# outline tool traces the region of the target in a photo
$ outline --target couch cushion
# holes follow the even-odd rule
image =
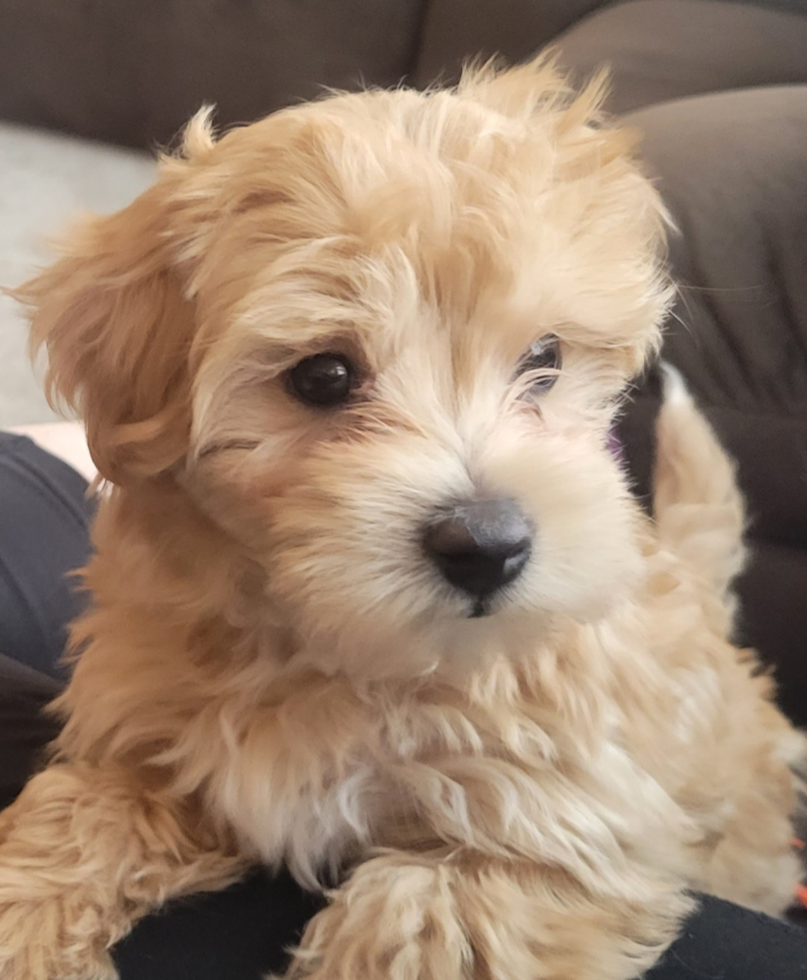
[[[644,106],[691,95],[763,85],[778,85],[807,81],[807,4],[801,0],[802,15],[784,9],[778,4],[739,3],[728,0],[624,0],[604,7],[580,21],[556,39],[562,62],[572,68],[575,79],[584,80],[606,64],[612,68],[613,91],[608,108],[621,114]]]
[[[681,100],[634,113],[627,120],[643,132],[642,154],[680,231],[670,239],[671,258],[681,293],[677,321],[670,322],[665,355],[686,363],[688,379],[700,396],[717,407],[799,422],[807,419],[807,121],[807,89],[807,85],[748,90]]]
[[[417,85],[427,85],[439,77],[456,79],[462,62],[470,57],[500,55],[511,62],[524,60],[545,46],[560,46],[567,54],[566,63],[579,71],[578,77],[587,77],[605,63],[615,64],[617,79],[617,109],[624,111],[665,98],[774,80],[787,82],[804,77],[805,24],[795,25],[787,13],[807,15],[807,0],[544,0],[499,0],[495,3],[476,0],[431,0],[425,17],[417,63],[412,77]]]
[[[422,0],[270,0],[236,2],[221,0],[7,0],[0,5],[0,116],[53,127],[84,136],[148,148],[167,142],[203,102],[216,103],[220,123],[251,121],[278,107],[317,94],[321,85],[350,86],[362,79],[381,86],[395,83],[408,71],[416,47]]]
[[[549,43],[564,29],[609,0],[498,0],[491,2],[476,0],[431,0],[425,16],[417,60],[412,76],[414,84],[421,86],[432,84],[439,78],[456,79],[464,60],[477,56],[486,57],[501,55],[511,62],[524,60]]]

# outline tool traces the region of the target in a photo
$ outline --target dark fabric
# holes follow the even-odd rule
[[[614,106],[629,109],[665,97],[666,88],[686,77],[689,93],[718,88],[718,75],[727,86],[792,80],[803,28],[791,24],[786,12],[807,13],[806,0],[500,0],[496,3],[473,0],[270,0],[233,3],[226,0],[97,0],[66,4],[43,0],[4,0],[0,5],[0,117],[52,127],[91,138],[149,148],[167,142],[202,103],[216,102],[221,124],[249,121],[279,107],[316,94],[321,86],[354,87],[361,81],[387,86],[408,75],[416,84],[428,84],[440,75],[453,79],[462,60],[480,53],[520,61],[573,25],[580,24],[580,32],[565,39],[570,64],[586,73],[606,61],[621,63],[630,52],[638,66],[618,87],[625,101]],[[723,42],[708,49],[710,83],[703,85],[705,41],[713,35]],[[642,9],[620,13],[617,7],[635,7]]]
[[[60,690],[61,684],[56,680],[0,654],[0,810],[9,804],[19,792],[27,779],[38,766],[44,747],[57,733],[57,725],[43,713],[42,709]]]
[[[784,85],[807,80],[807,4],[800,15],[777,7],[723,0],[628,0],[608,5],[580,21],[555,40],[561,54],[561,63],[572,70],[574,79],[585,80],[605,64],[612,72],[613,92],[608,104],[612,112],[623,113],[645,106],[697,94],[765,85]]]
[[[361,82],[388,86],[407,76],[418,85],[455,77],[462,60],[480,53],[519,61],[555,39],[572,24],[580,24],[581,34],[568,41],[570,63],[587,72],[605,61],[620,62],[629,48],[644,64],[619,87],[626,100],[619,108],[632,108],[663,96],[668,81],[688,77],[689,92],[704,91],[698,59],[711,32],[723,42],[708,58],[730,86],[745,84],[760,65],[759,50],[774,50],[757,82],[793,80],[788,66],[798,57],[799,27],[789,28],[786,12],[807,12],[807,0],[594,0],[332,0],[85,0],[81,3],[61,3],[50,0],[3,0],[0,4],[0,117],[54,128],[91,138],[146,148],[167,143],[201,103],[216,103],[220,124],[251,121],[278,107],[315,95],[322,86],[354,87]],[[663,8],[683,4],[701,9],[668,16]],[[648,7],[624,15],[610,9],[627,6]],[[705,8],[730,7],[727,16]],[[752,9],[749,15],[734,14],[739,6]]]
[[[287,949],[298,941],[304,925],[323,903],[321,897],[306,893],[285,874],[272,877],[265,873],[257,873],[224,892],[198,896],[170,905],[162,912],[149,917],[139,923],[132,934],[115,948],[114,957],[122,980],[260,980],[269,972],[281,972],[287,961]]]
[[[148,148],[167,142],[204,102],[217,104],[217,120],[223,124],[252,121],[279,107],[316,95],[323,85],[354,88],[360,80],[377,85],[392,85],[407,73],[414,56],[424,0],[129,0],[3,0],[0,4],[0,117],[66,130],[81,136]]]
[[[789,34],[790,18],[777,19],[776,14],[807,14],[807,0],[671,0],[513,0],[482,2],[476,0],[432,0],[427,11],[413,80],[419,85],[431,84],[439,77],[455,80],[464,61],[471,57],[500,55],[511,63],[523,60],[547,45],[568,48],[568,62],[583,78],[607,63],[617,65],[619,101],[613,107],[623,110],[659,100],[667,83],[677,95],[771,81],[792,81],[792,62],[799,57],[798,42],[806,28],[802,25],[793,37]],[[781,37],[785,36],[785,62],[779,65]],[[619,6],[641,8],[622,12],[610,9]],[[752,10],[736,10],[742,4]]]
[[[801,980],[807,976],[807,930],[784,923],[713,898],[705,898],[698,912],[689,919],[681,936],[668,952],[660,964],[647,975],[647,980]]]
[[[305,924],[320,904],[317,898],[303,892],[285,875],[272,879],[260,873],[222,893],[203,896],[169,906],[165,912],[146,918],[114,952],[122,980],[258,980],[269,971],[281,972],[287,960],[285,950],[296,943]],[[803,980],[807,975],[807,931],[711,898],[706,898],[658,966],[647,974],[647,980]]]
[[[57,676],[64,676],[59,661],[66,639],[66,625],[79,611],[82,601],[76,581],[68,574],[86,563],[89,552],[88,525],[94,508],[86,495],[87,483],[82,476],[65,463],[43,450],[26,437],[0,432],[0,653],[38,670]]]
[[[56,735],[57,727],[41,710],[60,690],[65,675],[59,664],[66,637],[66,625],[79,610],[82,599],[68,573],[85,563],[89,552],[89,522],[93,507],[86,498],[87,481],[69,466],[40,448],[27,438],[0,432],[0,808],[12,800],[39,762],[44,746]]]
[[[643,155],[681,232],[671,242],[672,269],[681,286],[679,303],[669,323],[662,356],[680,369],[731,455],[737,460],[739,481],[747,500],[751,562],[737,586],[742,602],[743,640],[757,647],[763,659],[777,667],[780,704],[798,724],[807,724],[807,601],[807,261],[807,85],[774,87],[709,95],[670,102],[632,114],[628,120],[643,132]],[[629,412],[622,433],[642,495],[647,493],[653,449],[652,429],[657,396],[651,382],[640,387],[638,406]]]
[[[501,55],[511,62],[525,60],[537,50],[553,42],[558,34],[591,11],[608,4],[608,0],[488,0],[432,0],[426,13],[418,56],[412,79],[417,86],[433,84],[438,78],[450,81],[456,80],[463,62],[470,58]]]

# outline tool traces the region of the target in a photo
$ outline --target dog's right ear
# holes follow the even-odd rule
[[[65,239],[60,261],[11,293],[29,309],[32,354],[44,347],[49,355],[46,388],[50,403],[65,405],[84,419],[91,454],[102,476],[118,484],[159,475],[178,461],[187,448],[191,417],[191,399],[188,357],[195,330],[193,301],[185,296],[182,275],[173,250],[171,223],[183,171],[194,164],[188,158],[203,153],[207,118],[202,116],[189,126],[183,146],[183,159],[166,160],[160,180],[125,209],[110,216],[89,219]]]

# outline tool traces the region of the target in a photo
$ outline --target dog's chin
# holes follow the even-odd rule
[[[392,680],[411,681],[435,675],[460,679],[483,669],[503,658],[517,660],[535,650],[535,643],[550,632],[555,618],[552,613],[526,609],[503,593],[476,599],[459,593],[447,601],[435,605],[429,612],[408,619],[358,614],[351,616],[346,609],[340,622],[323,628],[323,618],[309,615],[297,619],[305,624],[297,631],[298,645],[293,658],[293,666],[312,668],[329,675],[340,675],[367,682]]]

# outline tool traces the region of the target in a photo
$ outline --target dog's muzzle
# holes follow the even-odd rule
[[[517,578],[526,565],[531,553],[534,528],[512,499],[503,498],[463,501],[447,509],[440,510],[436,519],[427,526],[423,540],[425,551],[448,582],[476,600],[475,608],[484,611],[488,599],[497,591]]]

